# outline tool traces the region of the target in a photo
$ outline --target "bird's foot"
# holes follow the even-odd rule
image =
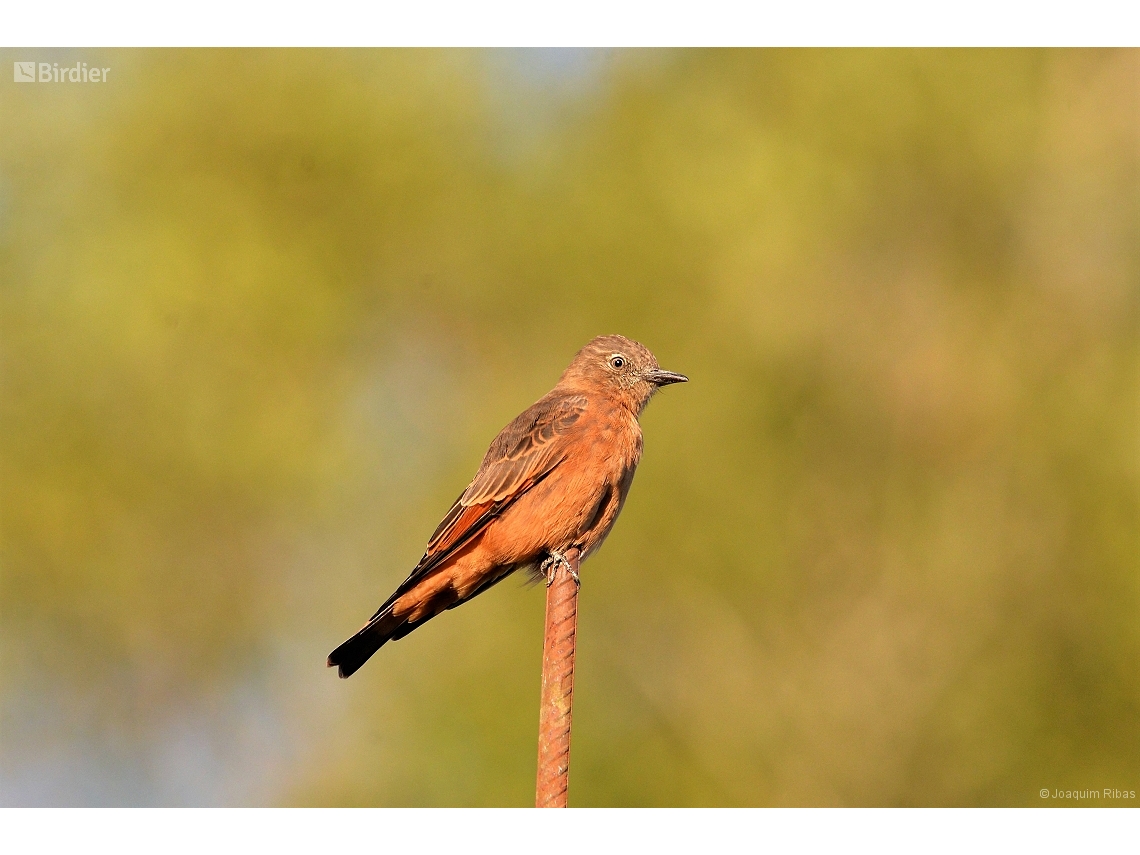
[[[561,552],[551,550],[548,556],[540,565],[540,570],[546,579],[546,586],[550,587],[553,583],[560,565],[564,565],[578,588],[581,584],[576,562],[572,562]]]
[[[548,556],[540,565],[540,569],[546,580],[546,586],[550,587],[553,583],[560,565],[565,564],[569,567],[569,562],[563,554],[555,550],[551,550]]]

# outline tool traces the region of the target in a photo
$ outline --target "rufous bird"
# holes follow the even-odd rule
[[[611,530],[623,506],[644,447],[638,417],[660,387],[688,380],[684,375],[660,369],[655,356],[641,344],[616,334],[596,337],[579,351],[554,388],[505,427],[491,444],[475,477],[448,511],[430,539],[425,553],[410,575],[381,606],[363,628],[329,654],[327,665],[338,667],[341,678],[353,675],[386,641],[400,639],[442,611],[460,605],[521,568],[549,580],[571,550],[581,562],[598,549]]]

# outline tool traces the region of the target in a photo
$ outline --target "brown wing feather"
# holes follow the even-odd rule
[[[474,479],[451,507],[430,539],[425,554],[409,576],[380,608],[374,617],[378,616],[394,601],[465,544],[520,496],[549,474],[562,459],[562,444],[555,441],[577,421],[587,407],[585,396],[551,393],[520,414],[493,441]]]
[[[556,465],[560,458],[561,446],[553,440],[566,432],[579,418],[587,406],[587,399],[581,395],[562,394],[547,396],[522,413],[496,437],[492,443],[474,479],[458,501],[469,506],[491,501],[500,501],[524,492],[540,476]]]

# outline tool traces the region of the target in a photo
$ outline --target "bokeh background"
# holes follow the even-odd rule
[[[637,337],[693,382],[664,391],[644,414],[645,455],[621,521],[582,576],[571,801],[578,806],[1041,805],[1040,788],[1140,790],[1140,51],[801,51],[43,50],[0,52],[0,803],[8,805],[526,805],[533,802],[543,591],[509,581],[386,648],[350,681],[338,681],[323,660],[403,579],[498,430],[550,387],[579,346],[598,333]],[[10,83],[10,60],[111,67],[104,85]]]

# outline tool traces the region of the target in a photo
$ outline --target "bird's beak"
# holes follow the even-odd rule
[[[675,383],[687,382],[688,378],[685,375],[669,371],[657,369],[646,372],[646,379],[651,383],[659,387]]]

